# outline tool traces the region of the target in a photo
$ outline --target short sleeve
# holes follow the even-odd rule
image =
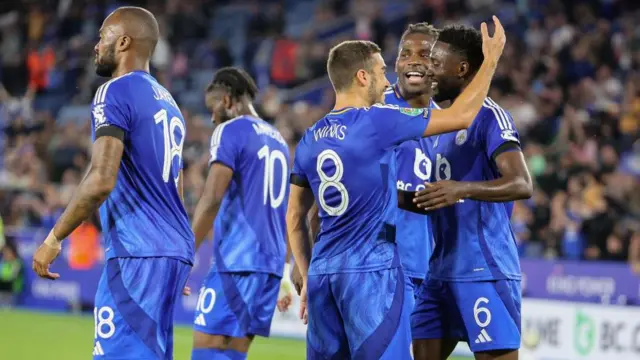
[[[238,128],[237,126],[228,126],[233,123],[228,122],[218,125],[215,129],[211,138],[210,151],[209,166],[216,162],[223,164],[234,171],[236,170],[236,164],[240,146],[241,146],[239,134],[236,133]]]
[[[483,110],[486,114],[483,123],[484,128],[483,130],[485,151],[488,157],[494,159],[503,152],[514,151],[520,151],[520,138],[514,123],[509,113],[503,109],[491,100],[487,98],[485,101]]]
[[[418,139],[422,137],[424,132],[428,125],[431,114],[431,110],[427,108],[404,108],[392,105],[375,105],[368,109],[368,114],[381,146],[385,149],[394,146],[411,139]]]
[[[297,145],[294,157],[293,166],[290,177],[290,183],[303,187],[309,188],[310,186],[308,179],[301,165],[304,154],[304,144],[303,140]]]
[[[104,134],[111,135],[116,133],[125,134],[131,132],[132,113],[132,109],[129,102],[131,98],[128,89],[127,79],[116,79],[108,82],[99,87],[95,95],[92,103],[91,112],[93,127],[93,132],[96,138]]]

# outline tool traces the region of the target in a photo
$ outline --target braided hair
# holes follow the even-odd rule
[[[232,98],[239,100],[246,96],[251,100],[253,100],[258,92],[258,89],[253,79],[247,72],[240,68],[236,67],[224,67],[216,71],[211,82],[207,87],[206,92],[209,92],[217,88],[221,88],[226,90]]]

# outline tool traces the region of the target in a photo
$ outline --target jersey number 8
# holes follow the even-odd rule
[[[349,195],[346,188],[343,183],[339,182],[343,179],[344,167],[342,160],[334,150],[328,149],[323,151],[318,155],[317,162],[317,172],[321,181],[320,183],[318,195],[320,206],[329,216],[339,216],[344,214],[349,204]],[[340,201],[338,205],[334,207],[326,203],[325,196],[325,192],[331,187],[335,188],[340,194]],[[335,172],[330,176],[322,169],[326,161],[331,161],[335,168]]]
[[[181,120],[177,117],[172,117],[170,121],[169,121],[166,109],[162,109],[155,114],[154,116],[156,124],[162,123],[164,138],[164,155],[163,176],[163,180],[166,184],[169,181],[173,159],[177,156],[180,162],[182,155],[182,151],[185,139],[185,129]],[[178,129],[180,134],[179,139],[179,144],[174,134],[176,129]],[[177,173],[174,181],[177,187],[178,180]]]

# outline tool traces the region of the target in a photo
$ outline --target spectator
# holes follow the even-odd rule
[[[2,247],[0,261],[0,307],[8,306],[10,307],[14,305],[23,288],[25,273],[24,265],[20,257],[14,244],[10,240]]]

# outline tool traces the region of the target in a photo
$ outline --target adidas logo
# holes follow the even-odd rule
[[[205,319],[204,314],[200,313],[196,318],[194,322],[197,325],[202,326],[206,326],[206,322]]]
[[[96,342],[93,351],[93,355],[96,356],[100,356],[104,355],[104,352],[100,343],[101,342]]]
[[[491,342],[492,340],[492,339],[488,334],[485,329],[482,329],[479,334],[475,341],[476,344],[480,343],[484,343]]]

